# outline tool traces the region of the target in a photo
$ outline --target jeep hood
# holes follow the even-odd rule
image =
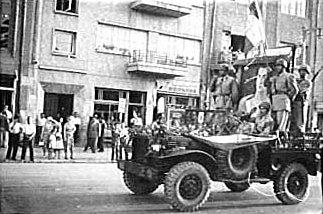
[[[226,135],[214,136],[210,136],[206,137],[190,134],[186,136],[196,141],[205,143],[213,147],[215,147],[224,150],[230,150],[238,148],[267,142],[276,140],[278,138],[274,135],[262,136],[255,135],[237,134]]]

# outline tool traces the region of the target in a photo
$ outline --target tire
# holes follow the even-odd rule
[[[228,179],[237,180],[246,179],[250,173],[256,169],[256,165],[258,157],[258,150],[256,145],[251,146],[243,147],[227,151],[222,150],[218,150],[216,157],[219,168],[219,179],[223,178]]]
[[[307,197],[309,184],[308,179],[308,172],[306,168],[302,164],[296,163],[291,163],[282,169],[278,177],[274,181],[274,191],[278,199],[284,204],[289,205],[293,204],[297,204],[303,201]]]
[[[165,179],[165,187],[164,189],[166,198],[173,208],[180,211],[189,211],[189,212],[198,210],[208,198],[210,191],[210,180],[209,175],[206,169],[201,165],[197,163],[193,162],[183,162],[178,164],[171,168]]]
[[[250,186],[249,183],[237,183],[229,182],[225,182],[226,187],[230,189],[233,192],[242,192],[248,189],[249,189]]]
[[[144,195],[149,194],[153,192],[157,189],[159,185],[158,182],[153,182],[140,177],[130,173],[126,172],[124,172],[124,182],[130,191],[137,195]]]

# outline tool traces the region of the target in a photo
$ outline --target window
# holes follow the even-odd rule
[[[55,30],[54,33],[53,48],[53,52],[55,53],[59,53],[69,55],[75,55],[76,53],[76,32],[65,31],[61,30]]]
[[[199,63],[200,61],[200,41],[189,39],[183,38],[167,35],[159,35],[158,42],[158,52],[161,54],[165,54],[170,58],[186,58],[188,62],[195,63]]]
[[[77,13],[77,2],[78,4],[77,0],[56,0],[56,11],[60,11],[72,13]]]
[[[9,29],[10,11],[10,1],[8,2],[1,2],[1,15],[0,19],[1,23],[0,28],[1,26],[0,35],[0,48],[8,48],[9,42]]]
[[[294,15],[302,17],[305,17],[306,13],[306,0],[282,0],[281,3],[281,12],[287,14]]]
[[[132,51],[137,50],[141,50],[145,51],[147,46],[147,32],[116,26],[114,26],[103,24],[99,24],[98,30],[97,43],[97,48],[102,51],[116,53],[124,55],[128,55],[132,53]]]
[[[105,100],[109,100],[118,101],[119,99],[119,92],[117,91],[103,91],[103,95],[102,99]]]
[[[106,120],[111,122],[112,118],[116,119],[123,122],[127,122],[129,124],[130,120],[133,116],[133,110],[140,114],[144,122],[145,117],[145,113],[146,93],[137,91],[125,91],[113,89],[95,88],[95,95],[94,112],[98,114],[98,115]],[[121,103],[122,98],[126,100],[126,107],[124,112],[122,113],[119,112],[119,108]]]

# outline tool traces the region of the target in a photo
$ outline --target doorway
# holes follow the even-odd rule
[[[46,116],[51,116],[55,118],[56,117],[58,113],[65,119],[66,119],[66,117],[72,114],[73,108],[73,103],[74,95],[72,94],[65,94],[49,93],[45,93],[44,104],[44,112]]]
[[[12,112],[12,91],[0,90],[0,111],[2,110],[5,105],[7,105]]]

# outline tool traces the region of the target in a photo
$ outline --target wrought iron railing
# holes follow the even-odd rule
[[[169,55],[165,54],[161,54],[155,51],[149,51],[137,50],[133,50],[133,51],[130,57],[130,63],[141,62],[154,63],[164,65],[179,67],[183,67],[186,68],[187,66],[187,58],[185,57],[179,56],[175,58],[173,57],[169,57]]]

